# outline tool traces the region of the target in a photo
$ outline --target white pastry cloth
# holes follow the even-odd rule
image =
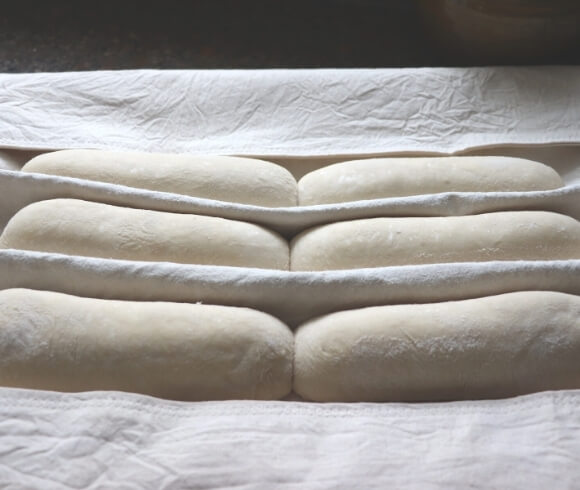
[[[330,404],[238,401],[183,403],[164,401],[140,395],[105,392],[73,394],[6,389],[0,391],[0,478],[3,488],[83,489],[88,488],[182,489],[245,488],[269,489],[276,488],[301,489],[354,488],[440,489],[489,488],[538,490],[577,488],[580,472],[578,457],[580,453],[580,391],[546,392],[506,400],[425,404]]]

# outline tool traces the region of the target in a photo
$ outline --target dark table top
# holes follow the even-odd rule
[[[410,0],[320,0],[281,2],[273,0],[211,0],[183,1],[167,0],[153,4],[142,1],[95,2],[61,1],[31,2],[26,1],[4,3],[0,23],[0,72],[30,72],[151,68],[175,69],[256,68],[468,66],[482,64],[502,64],[496,60],[457,55],[437,44],[428,32],[417,2]],[[531,60],[539,63],[580,64],[580,50],[572,49],[549,59]]]

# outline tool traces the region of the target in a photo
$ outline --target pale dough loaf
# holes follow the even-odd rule
[[[21,289],[0,290],[0,385],[6,386],[63,391],[113,390],[135,392],[177,400],[256,399],[279,399],[287,395],[291,389],[293,349],[293,336],[287,326],[272,316],[246,308],[180,303],[119,301],[77,297],[58,293]]]
[[[432,401],[507,397],[544,390],[580,389],[580,297],[562,293],[546,292],[517,292],[495,296],[447,303],[383,306],[334,313],[311,321],[300,327],[295,334],[294,391],[307,400],[330,402]]]
[[[288,244],[281,236],[258,225],[221,218],[127,208],[73,199],[56,199],[34,203],[22,209],[9,221],[0,238],[0,248],[10,248],[119,259],[249,267],[288,270],[289,257]]]
[[[256,159],[225,156],[204,156],[131,152],[120,152],[93,150],[62,150],[37,156],[24,165],[21,171],[79,178],[166,192],[177,193],[195,197],[269,207],[293,206],[297,204],[297,183],[289,171],[276,164]]]
[[[314,171],[302,177],[298,183],[299,205],[312,205],[446,192],[532,191],[553,189],[565,185],[558,173],[548,166],[531,160],[509,157],[482,156],[478,157],[383,158],[350,161],[334,164]]]
[[[439,263],[503,260],[540,260],[575,259],[580,258],[580,222],[568,216],[550,212],[534,211],[515,211],[466,216],[417,218],[376,218],[334,223],[317,227],[306,231],[295,237],[291,244],[291,270],[306,271],[364,268],[386,266]]]

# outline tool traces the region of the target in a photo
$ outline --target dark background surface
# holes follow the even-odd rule
[[[4,2],[0,19],[0,72],[23,72],[150,68],[302,68],[325,67],[380,67],[465,66],[485,64],[505,64],[500,57],[482,57],[455,53],[447,47],[440,46],[429,33],[417,2],[410,0],[319,0],[282,2],[274,0],[216,0],[180,1],[170,0],[154,3],[141,1],[97,2],[50,1],[42,2]],[[580,47],[571,45],[569,50],[559,50],[548,57],[510,60],[510,64],[580,64]]]

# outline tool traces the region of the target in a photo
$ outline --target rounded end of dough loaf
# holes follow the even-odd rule
[[[50,220],[55,216],[59,216],[61,208],[65,208],[77,201],[70,199],[56,199],[52,200],[38,201],[27,205],[16,212],[8,222],[4,228],[0,237],[0,248],[6,248],[42,251],[42,248],[37,248],[37,242],[42,239],[44,228],[48,225],[50,228]],[[51,212],[56,209],[56,214]]]
[[[287,169],[274,163],[253,158],[213,155],[193,155],[80,149],[44,153],[33,158],[23,166],[22,171],[98,181],[157,191],[176,193],[196,197],[258,206],[273,207],[295,206],[298,200],[296,180]]]

